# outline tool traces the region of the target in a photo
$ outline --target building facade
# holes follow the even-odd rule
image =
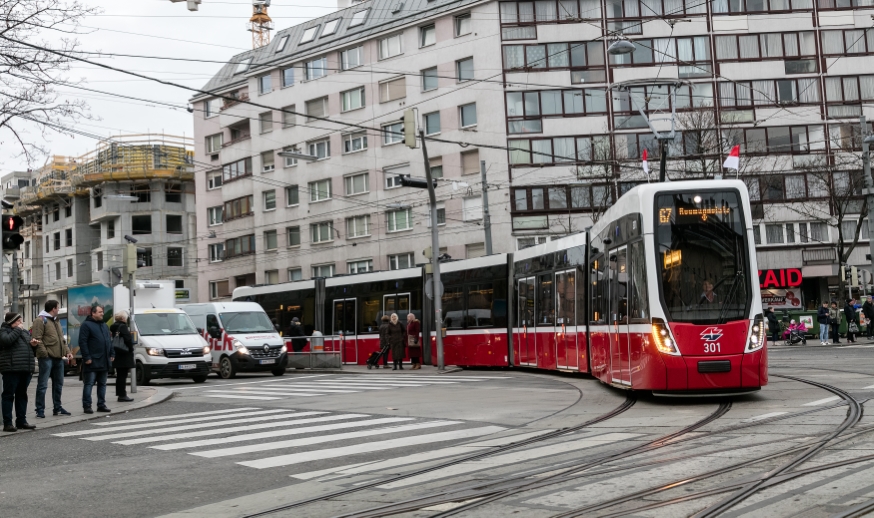
[[[804,306],[834,295],[839,263],[866,264],[867,226],[859,221],[863,211],[861,163],[861,115],[872,115],[869,103],[874,93],[874,31],[869,31],[874,10],[822,0],[774,0],[766,2],[683,0],[391,1],[369,0],[277,33],[270,45],[233,57],[193,100],[199,235],[210,236],[199,244],[201,298],[227,298],[235,287],[406,266],[426,261],[420,251],[429,245],[426,192],[397,186],[396,174],[424,177],[422,152],[404,147],[394,132],[404,110],[415,107],[426,135],[431,171],[442,178],[438,188],[442,240],[453,259],[483,254],[481,161],[485,161],[495,252],[507,252],[584,229],[634,184],[652,180],[640,166],[644,149],[657,170],[661,148],[651,129],[677,132],[667,145],[667,176],[672,179],[719,177],[727,150],[740,144],[742,165],[736,174],[747,182],[752,197],[760,268],[799,268]],[[632,42],[633,52],[618,55],[608,51],[619,38]],[[285,149],[319,157],[311,162],[278,156]]]

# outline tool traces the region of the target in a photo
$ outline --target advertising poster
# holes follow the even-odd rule
[[[784,288],[772,288],[770,289],[762,289],[761,292],[763,308],[771,307],[776,310],[780,309],[797,310],[803,309],[802,302],[800,296],[800,289]]]
[[[81,325],[90,314],[92,306],[101,304],[104,308],[104,322],[108,325],[112,325],[113,309],[113,289],[100,284],[84,286],[68,289],[68,320],[69,346],[73,355],[79,356],[78,336]]]

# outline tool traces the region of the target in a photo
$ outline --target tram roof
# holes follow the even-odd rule
[[[541,244],[523,249],[514,253],[514,261],[525,260],[561,250],[565,250],[577,246],[586,245],[587,241],[587,236],[586,232],[580,232]]]

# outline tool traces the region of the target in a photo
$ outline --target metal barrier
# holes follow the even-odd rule
[[[342,335],[336,336],[328,336],[313,336],[307,337],[307,343],[303,351],[295,352],[291,344],[292,338],[284,336],[288,360],[287,369],[340,369],[342,365],[342,345],[343,339]]]

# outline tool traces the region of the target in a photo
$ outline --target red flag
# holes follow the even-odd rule
[[[726,160],[723,165],[724,168],[733,169],[737,171],[739,170],[739,145],[735,145],[731,150]]]
[[[648,155],[647,149],[643,149],[642,160],[642,165],[643,169],[646,174],[649,174],[648,159],[647,161]]]

